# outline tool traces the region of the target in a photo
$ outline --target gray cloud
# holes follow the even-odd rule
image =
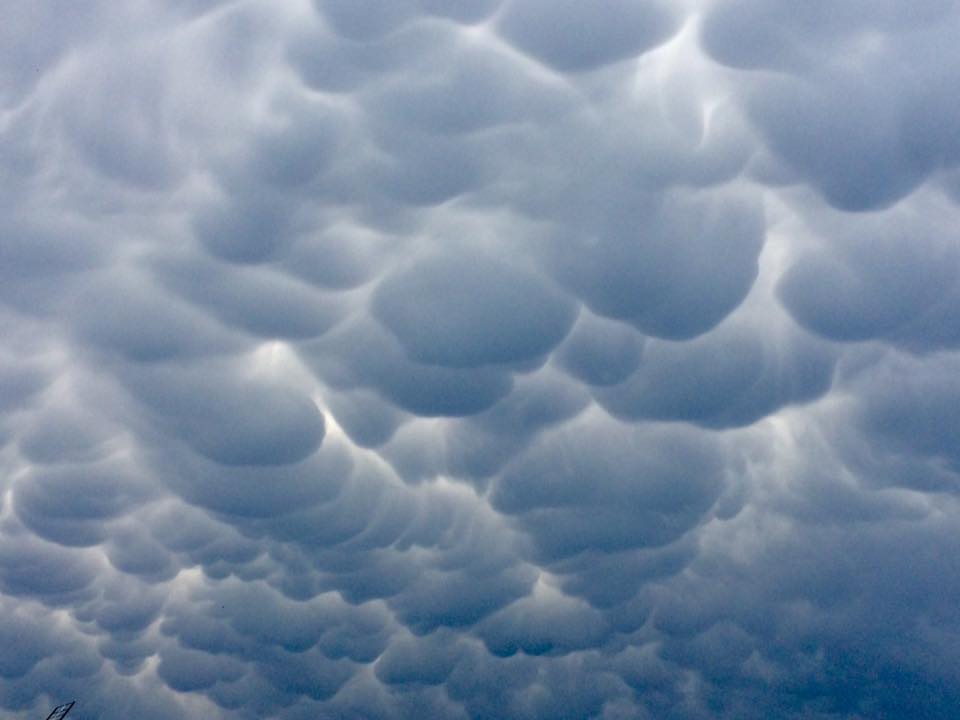
[[[852,2],[839,9],[818,2],[799,9],[786,2],[733,1],[718,2],[704,20],[704,45],[715,59],[738,68],[777,71],[772,75],[761,75],[743,88],[750,113],[771,149],[838,208],[855,211],[887,207],[913,191],[934,171],[957,163],[955,110],[943,101],[943,92],[957,68],[949,40],[956,19],[948,3],[932,0],[907,9],[894,2],[868,8]]]
[[[602,13],[593,12],[579,3],[562,0],[548,5],[536,2],[510,2],[498,19],[498,29],[512,44],[559,71],[576,71],[591,70],[616,61],[635,57],[667,39],[675,29],[675,21],[666,5],[658,2],[627,3],[618,1]]]
[[[790,329],[778,334],[771,326],[766,337],[755,330],[728,326],[681,345],[653,339],[646,347],[641,364],[637,371],[622,383],[599,389],[595,394],[599,403],[615,416],[636,419],[682,420],[709,427],[726,427],[750,424],[787,404],[813,400],[824,394],[830,387],[835,354],[829,348]]]
[[[539,555],[549,562],[589,550],[610,551],[665,545],[697,525],[699,518],[711,507],[719,491],[720,463],[708,438],[699,442],[683,432],[638,431],[599,421],[555,432],[503,473],[491,497],[494,508],[516,517],[533,538]]]
[[[669,194],[632,193],[614,200],[614,206],[605,208],[602,215],[572,238],[565,232],[552,243],[548,255],[558,277],[575,291],[596,314],[632,322],[641,331],[654,336],[676,339],[692,338],[710,329],[742,302],[756,275],[756,260],[763,242],[763,224],[760,209],[753,203],[721,197],[702,200]],[[723,247],[721,254],[712,250],[717,247]]]
[[[958,328],[956,38],[960,15],[947,0],[836,3],[741,0],[581,3],[565,0],[147,1],[129,7],[0,3],[0,440],[0,709],[13,718],[35,717],[72,698],[77,717],[214,718],[831,718],[952,718],[960,698],[958,588]]]
[[[955,347],[957,340],[956,321],[949,309],[954,303],[957,291],[956,251],[951,228],[945,217],[952,207],[936,200],[909,209],[899,208],[857,222],[827,214],[814,229],[817,234],[831,239],[829,243],[806,250],[782,277],[779,290],[783,303],[797,321],[830,340],[859,341],[880,338],[914,353]]]
[[[567,333],[574,317],[574,305],[535,275],[472,253],[462,251],[446,257],[429,258],[410,269],[388,277],[378,288],[373,300],[372,312],[397,338],[411,358],[421,364],[463,368],[528,361],[546,355]]]

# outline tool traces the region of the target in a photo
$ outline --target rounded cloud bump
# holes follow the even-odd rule
[[[483,365],[516,363],[544,356],[565,336],[574,319],[575,305],[558,291],[532,273],[519,270],[511,265],[469,252],[459,252],[425,259],[410,269],[388,277],[378,288],[373,300],[373,313],[398,339],[412,358],[420,363],[453,367],[475,367]]]
[[[767,71],[745,80],[741,91],[748,111],[772,151],[836,207],[850,212],[887,208],[918,188],[926,179],[945,166],[954,167],[960,160],[957,132],[959,117],[945,90],[957,77],[958,57],[951,39],[958,23],[954,7],[940,0],[912,4],[909,8],[897,2],[835,4],[822,2],[798,4],[782,0],[725,0],[713,4],[702,25],[704,48],[719,61],[743,70]]]
[[[610,63],[636,56],[665,41],[676,29],[676,20],[667,4],[653,1],[631,2],[616,1],[608,4],[602,12],[574,0],[563,0],[547,3],[534,0],[510,0],[498,18],[498,30],[519,48],[561,72],[574,72],[594,69]]]

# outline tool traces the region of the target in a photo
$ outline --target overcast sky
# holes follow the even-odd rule
[[[947,720],[960,712],[960,4],[938,0],[0,0],[0,717],[39,720],[57,703],[77,699],[71,720],[434,720],[767,720]]]

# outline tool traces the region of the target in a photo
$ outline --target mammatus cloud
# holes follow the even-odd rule
[[[610,720],[953,718],[960,706],[960,511],[958,198],[960,190],[958,11],[951,2],[619,1],[596,4],[559,0],[155,0],[126,4],[0,1],[0,576],[0,709],[11,718],[33,718],[72,698],[75,718],[594,718]]]

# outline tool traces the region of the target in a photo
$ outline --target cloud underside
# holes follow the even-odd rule
[[[960,13],[951,2],[736,0],[612,0],[598,5],[571,0],[152,0],[134,5],[0,1],[0,520],[0,709],[13,718],[35,717],[72,698],[81,717],[120,718],[728,718],[951,718],[960,706],[960,511],[960,110]]]

